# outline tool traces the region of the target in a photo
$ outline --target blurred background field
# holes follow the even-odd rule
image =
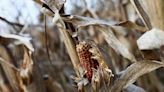
[[[163,13],[164,5],[164,0],[152,0],[148,1],[144,0],[138,0],[141,6],[137,5],[136,0],[59,0],[53,0],[58,2],[64,1],[64,6],[60,9],[58,8],[61,19],[56,23],[52,21],[57,13],[53,14],[49,9],[55,10],[54,6],[44,2],[49,1],[54,1],[52,0],[1,0],[0,3],[0,92],[121,92],[164,92],[164,31]],[[87,81],[87,85],[84,86],[85,82],[81,79],[87,79],[84,68],[83,71],[82,76],[78,76],[77,70],[79,73],[83,63],[77,51],[75,56],[70,54],[75,52],[77,43],[84,41],[87,43],[93,42],[101,53],[105,66],[99,63],[96,73],[97,73],[99,68],[103,70],[107,66],[114,76],[107,77],[111,81],[100,82],[104,79],[103,74],[97,75],[95,73],[96,79],[93,78],[94,74],[92,74],[92,82]],[[62,31],[64,30],[70,38],[63,37]],[[43,10],[43,2],[51,9],[46,8],[46,10]],[[61,21],[64,21],[66,28],[65,30]],[[146,38],[141,39],[145,34]],[[66,12],[61,13],[62,9]],[[76,82],[75,76],[78,77]],[[144,9],[144,14],[141,10]],[[74,42],[69,44],[69,41]],[[92,73],[94,72],[91,68]],[[66,47],[71,44],[71,46]],[[92,55],[96,53],[95,51]]]

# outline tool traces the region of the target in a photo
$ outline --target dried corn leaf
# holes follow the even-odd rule
[[[104,59],[101,53],[95,43],[92,42],[92,47],[93,48],[89,49],[89,53],[90,51],[92,53],[92,57],[90,57],[98,61],[99,65],[99,67],[106,69],[108,69],[108,67],[105,61],[104,60]]]
[[[147,29],[144,27],[138,25],[130,21],[124,21],[126,22],[122,22],[115,25],[117,26],[121,26],[125,27],[129,29],[135,29],[142,32],[146,32]]]
[[[111,30],[107,30],[112,28],[105,28],[101,27],[100,29],[105,39],[109,45],[110,46],[118,53],[119,53],[124,57],[128,59],[133,62],[137,61],[136,60],[132,53],[130,53],[127,47],[124,47],[126,46],[122,44],[115,36]]]
[[[31,83],[31,79],[33,66],[33,61],[31,57],[31,53],[32,52],[28,51],[28,49],[24,47],[24,58],[21,66],[20,67],[20,75],[23,80],[25,84],[30,84]]]
[[[63,29],[62,30],[61,28],[60,33],[63,39],[67,49],[67,51],[70,57],[75,70],[77,74],[78,76],[79,74],[78,70],[79,62],[79,61],[77,53],[75,48],[76,48],[74,43],[71,37],[67,31]]]
[[[21,65],[20,70],[16,71],[19,72],[17,76],[19,83],[19,90],[24,91],[22,92],[27,92],[26,85],[27,87],[27,84],[31,83],[28,81],[32,80],[30,79],[32,74],[32,68],[33,62],[31,58],[31,54],[33,50],[34,52],[34,49],[30,41],[32,39],[28,37],[19,36],[19,35],[10,34],[2,32],[1,31],[0,36],[4,38],[17,40],[18,41],[14,43],[18,44],[22,44],[27,47],[24,49],[24,58],[22,66]]]
[[[87,17],[80,16],[76,15],[61,15],[63,20],[67,22],[70,22],[76,25],[78,26],[76,27],[82,27],[92,25],[106,25],[110,26],[114,25],[115,22],[113,21],[108,22],[108,21],[96,19],[91,18]]]
[[[93,90],[96,91],[99,87],[100,89],[100,84],[101,86],[100,82],[101,84],[101,80],[100,76],[101,78],[100,69],[95,70],[97,69],[93,69],[93,71],[92,82],[91,82]],[[110,79],[110,78],[109,77],[109,79]]]
[[[164,31],[161,30],[156,28],[153,28],[153,29],[145,33],[137,40],[137,44],[140,50],[146,50],[155,49],[159,49],[163,44],[164,46]]]
[[[124,88],[127,88],[130,84],[134,83],[137,79],[139,77],[145,74],[155,70],[161,67],[164,67],[164,63],[157,61],[152,61],[149,60],[145,61],[141,61],[134,63],[128,67],[124,72],[123,70],[123,73],[119,79],[115,81],[115,83],[112,87],[110,91],[111,92],[122,92],[120,91]]]
[[[11,87],[9,85],[5,83],[5,79],[1,66],[0,68],[0,81],[1,79],[0,84],[0,91],[5,92],[11,92],[11,89],[8,89]],[[1,59],[0,57],[0,61],[3,61]]]
[[[138,1],[141,5],[147,14],[150,19],[150,21],[152,25],[152,27],[154,27],[159,28],[164,30],[164,11],[163,13],[164,5],[163,0],[149,0],[149,2],[148,2],[145,0],[135,0],[135,2]],[[144,14],[143,16],[145,16]]]
[[[103,56],[102,55],[102,54],[99,49],[94,42],[91,42],[92,44],[91,43],[92,47],[89,51],[92,53],[92,57],[90,57],[98,61],[99,65],[99,69],[97,69],[98,71],[96,72],[99,72],[99,76],[103,76],[101,77],[103,78],[105,82],[110,82],[110,78],[114,76],[112,73],[112,72],[108,67],[108,66],[105,61]]]
[[[0,46],[0,56],[3,58],[0,59],[0,63],[2,67],[9,82],[9,83],[11,86],[13,90],[13,91],[18,92],[19,92],[18,81],[18,79],[16,74],[17,70],[16,72],[13,68],[14,67],[9,66],[12,65],[13,66],[11,60],[12,62],[12,59],[5,48],[1,45]],[[5,63],[3,63],[4,60]]]
[[[79,61],[77,53],[75,47],[75,45],[71,37],[67,31],[66,30],[65,24],[61,18],[60,14],[59,16],[59,11],[62,7],[65,2],[65,0],[42,0],[42,2],[46,4],[47,6],[48,4],[48,7],[45,7],[47,8],[49,7],[50,9],[49,8],[50,12],[52,10],[53,13],[55,13],[54,15],[53,22],[52,20],[53,24],[57,24],[56,23],[58,20],[61,25],[59,28],[60,28],[59,30],[60,34],[63,39],[68,53],[71,59],[72,63],[74,67],[75,72],[76,70],[77,75],[79,75],[78,67],[79,65]]]
[[[18,40],[18,44],[24,44],[29,50],[34,51],[34,49],[30,41],[32,39],[30,37],[26,37],[18,35],[10,34],[4,32],[0,32],[0,36],[4,38],[8,38]]]
[[[28,85],[30,85],[32,82],[32,74],[33,66],[33,62],[31,58],[31,51],[29,51],[25,46],[24,49],[24,57],[21,67],[20,65],[20,70],[17,76],[19,79],[19,86],[21,91],[24,92],[28,92],[28,87],[27,89]]]
[[[147,28],[147,29],[151,30],[149,29],[152,29],[152,24],[151,26],[150,20],[147,14],[143,8],[142,7],[139,1],[137,0],[130,0],[130,1],[134,7],[139,16],[140,17]]]

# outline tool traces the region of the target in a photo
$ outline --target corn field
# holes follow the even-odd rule
[[[22,2],[32,2],[30,3],[25,3],[22,6],[36,7],[38,7],[36,11],[33,7],[31,10],[25,9],[21,13],[21,8],[17,8],[17,7],[22,5],[18,2],[16,5],[17,0],[5,0],[7,1],[1,0],[5,2],[11,1],[19,14],[15,17],[16,22],[1,14],[8,11],[1,9],[1,7],[12,9],[11,5],[5,5],[0,7],[0,76],[0,92],[164,92],[164,10],[164,0],[26,0],[18,0]],[[38,23],[31,23],[20,19],[24,14],[28,14],[28,12],[32,13],[26,17],[25,20],[30,20],[30,17],[37,13],[38,15],[35,19]],[[7,15],[10,16],[15,16],[14,10]],[[6,25],[4,29],[2,23]]]

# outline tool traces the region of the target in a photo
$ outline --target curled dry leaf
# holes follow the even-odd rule
[[[144,50],[159,49],[163,44],[164,46],[164,31],[156,28],[151,29],[153,30],[148,31],[141,36],[137,41],[137,44],[140,50]]]
[[[11,87],[9,85],[5,83],[5,79],[3,75],[2,70],[0,70],[0,91],[3,92],[12,92],[11,88],[10,90]]]
[[[93,74],[91,83],[92,85],[93,90],[96,91],[98,87],[99,89],[100,87],[101,83],[100,85],[101,78],[100,73],[100,69],[95,70],[97,69],[93,69]],[[109,77],[109,79],[110,79],[110,78]]]
[[[112,28],[106,27],[107,28],[102,27],[98,28],[101,30],[102,34],[109,45],[110,46],[118,53],[119,53],[124,57],[128,59],[133,62],[137,61],[136,60],[132,53],[129,52],[128,48],[119,41],[115,36],[111,30],[112,30]]]
[[[22,78],[25,84],[30,84],[31,82],[32,75],[33,65],[33,61],[31,57],[31,51],[29,51],[25,46],[24,48],[24,58],[22,64],[20,68],[20,75]]]
[[[28,91],[27,86],[32,83],[32,78],[33,64],[33,60],[31,58],[31,51],[29,51],[25,46],[24,48],[24,57],[21,67],[20,65],[20,70],[18,74],[19,82],[20,89],[24,92],[28,92],[27,89]]]
[[[32,39],[30,37],[26,37],[12,34],[9,34],[4,32],[0,32],[0,36],[4,38],[6,38],[18,40],[18,43],[21,44],[25,45],[30,51],[34,51],[34,49],[30,41]]]
[[[91,18],[87,17],[80,16],[76,15],[61,15],[63,20],[67,22],[70,22],[76,25],[78,26],[76,27],[82,27],[92,25],[106,25],[110,26],[114,25],[115,22],[113,21],[108,22],[108,21],[96,19]]]
[[[143,8],[142,7],[139,1],[140,0],[130,0],[131,3],[134,7],[139,16],[140,17],[147,28],[147,29],[151,30],[149,29],[152,29],[152,24],[151,26],[150,20],[147,14]]]
[[[92,84],[93,91],[94,89],[95,91],[102,86],[108,87],[105,85],[110,84],[111,77],[115,76],[112,74],[112,72],[108,67],[105,61],[104,62],[104,58],[101,53],[99,49],[94,42],[90,42],[90,43],[92,47],[93,48],[89,49],[89,53],[90,52],[92,53],[92,57],[90,58],[97,60],[99,65],[98,69],[93,69]]]
[[[90,51],[92,53],[92,57],[90,57],[98,61],[99,65],[100,68],[104,70],[102,71],[105,71],[111,74],[111,76],[113,76],[112,72],[109,68],[104,60],[104,58],[101,53],[99,49],[94,42],[91,42],[91,45],[92,47],[93,48],[89,49],[89,53]]]
[[[15,91],[18,92],[19,91],[19,88],[18,85],[20,84],[18,83],[18,79],[16,74],[16,71],[13,70],[12,68],[15,68],[15,66],[13,67],[13,65],[10,64],[11,62],[4,60],[3,58],[0,58],[0,63],[2,67],[5,71],[4,71],[7,77],[8,80],[14,92]],[[3,51],[3,55],[1,54],[3,56],[3,55],[7,55],[6,51],[5,50],[2,50],[2,47],[0,46],[0,49]],[[9,59],[9,58],[6,58],[6,59]],[[2,62],[5,62],[5,63],[2,63]],[[8,57],[8,56],[7,56]],[[12,67],[12,68],[11,67]],[[1,82],[2,82],[2,81]]]
[[[121,26],[125,27],[129,29],[136,29],[137,31],[146,32],[147,29],[144,27],[138,25],[130,21],[126,21],[116,24],[116,26]]]
[[[134,83],[137,79],[139,77],[145,74],[155,70],[161,67],[164,67],[164,63],[157,61],[152,61],[149,60],[145,61],[141,61],[134,63],[131,65],[126,69],[118,80],[116,80],[110,91],[111,92],[121,92],[121,91],[123,88],[127,88],[130,84]]]
[[[105,62],[99,50],[96,46],[92,44],[92,48],[88,50],[90,51],[89,52],[93,53],[92,54],[92,57],[90,58],[97,60],[99,64],[99,66],[105,69],[108,69],[108,67]]]

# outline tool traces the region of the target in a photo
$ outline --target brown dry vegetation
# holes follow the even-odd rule
[[[41,13],[38,19],[41,23],[39,25],[21,24],[12,22],[0,16],[0,20],[5,22],[10,26],[12,26],[15,30],[9,33],[5,32],[0,32],[0,92],[164,92],[164,38],[164,1],[162,0],[97,0],[98,4],[92,4],[92,7],[88,7],[87,0],[80,0],[81,6],[77,6],[76,4],[72,4],[74,7],[71,14],[65,14],[64,9],[69,7],[64,7],[65,0],[33,0],[40,6]]]

